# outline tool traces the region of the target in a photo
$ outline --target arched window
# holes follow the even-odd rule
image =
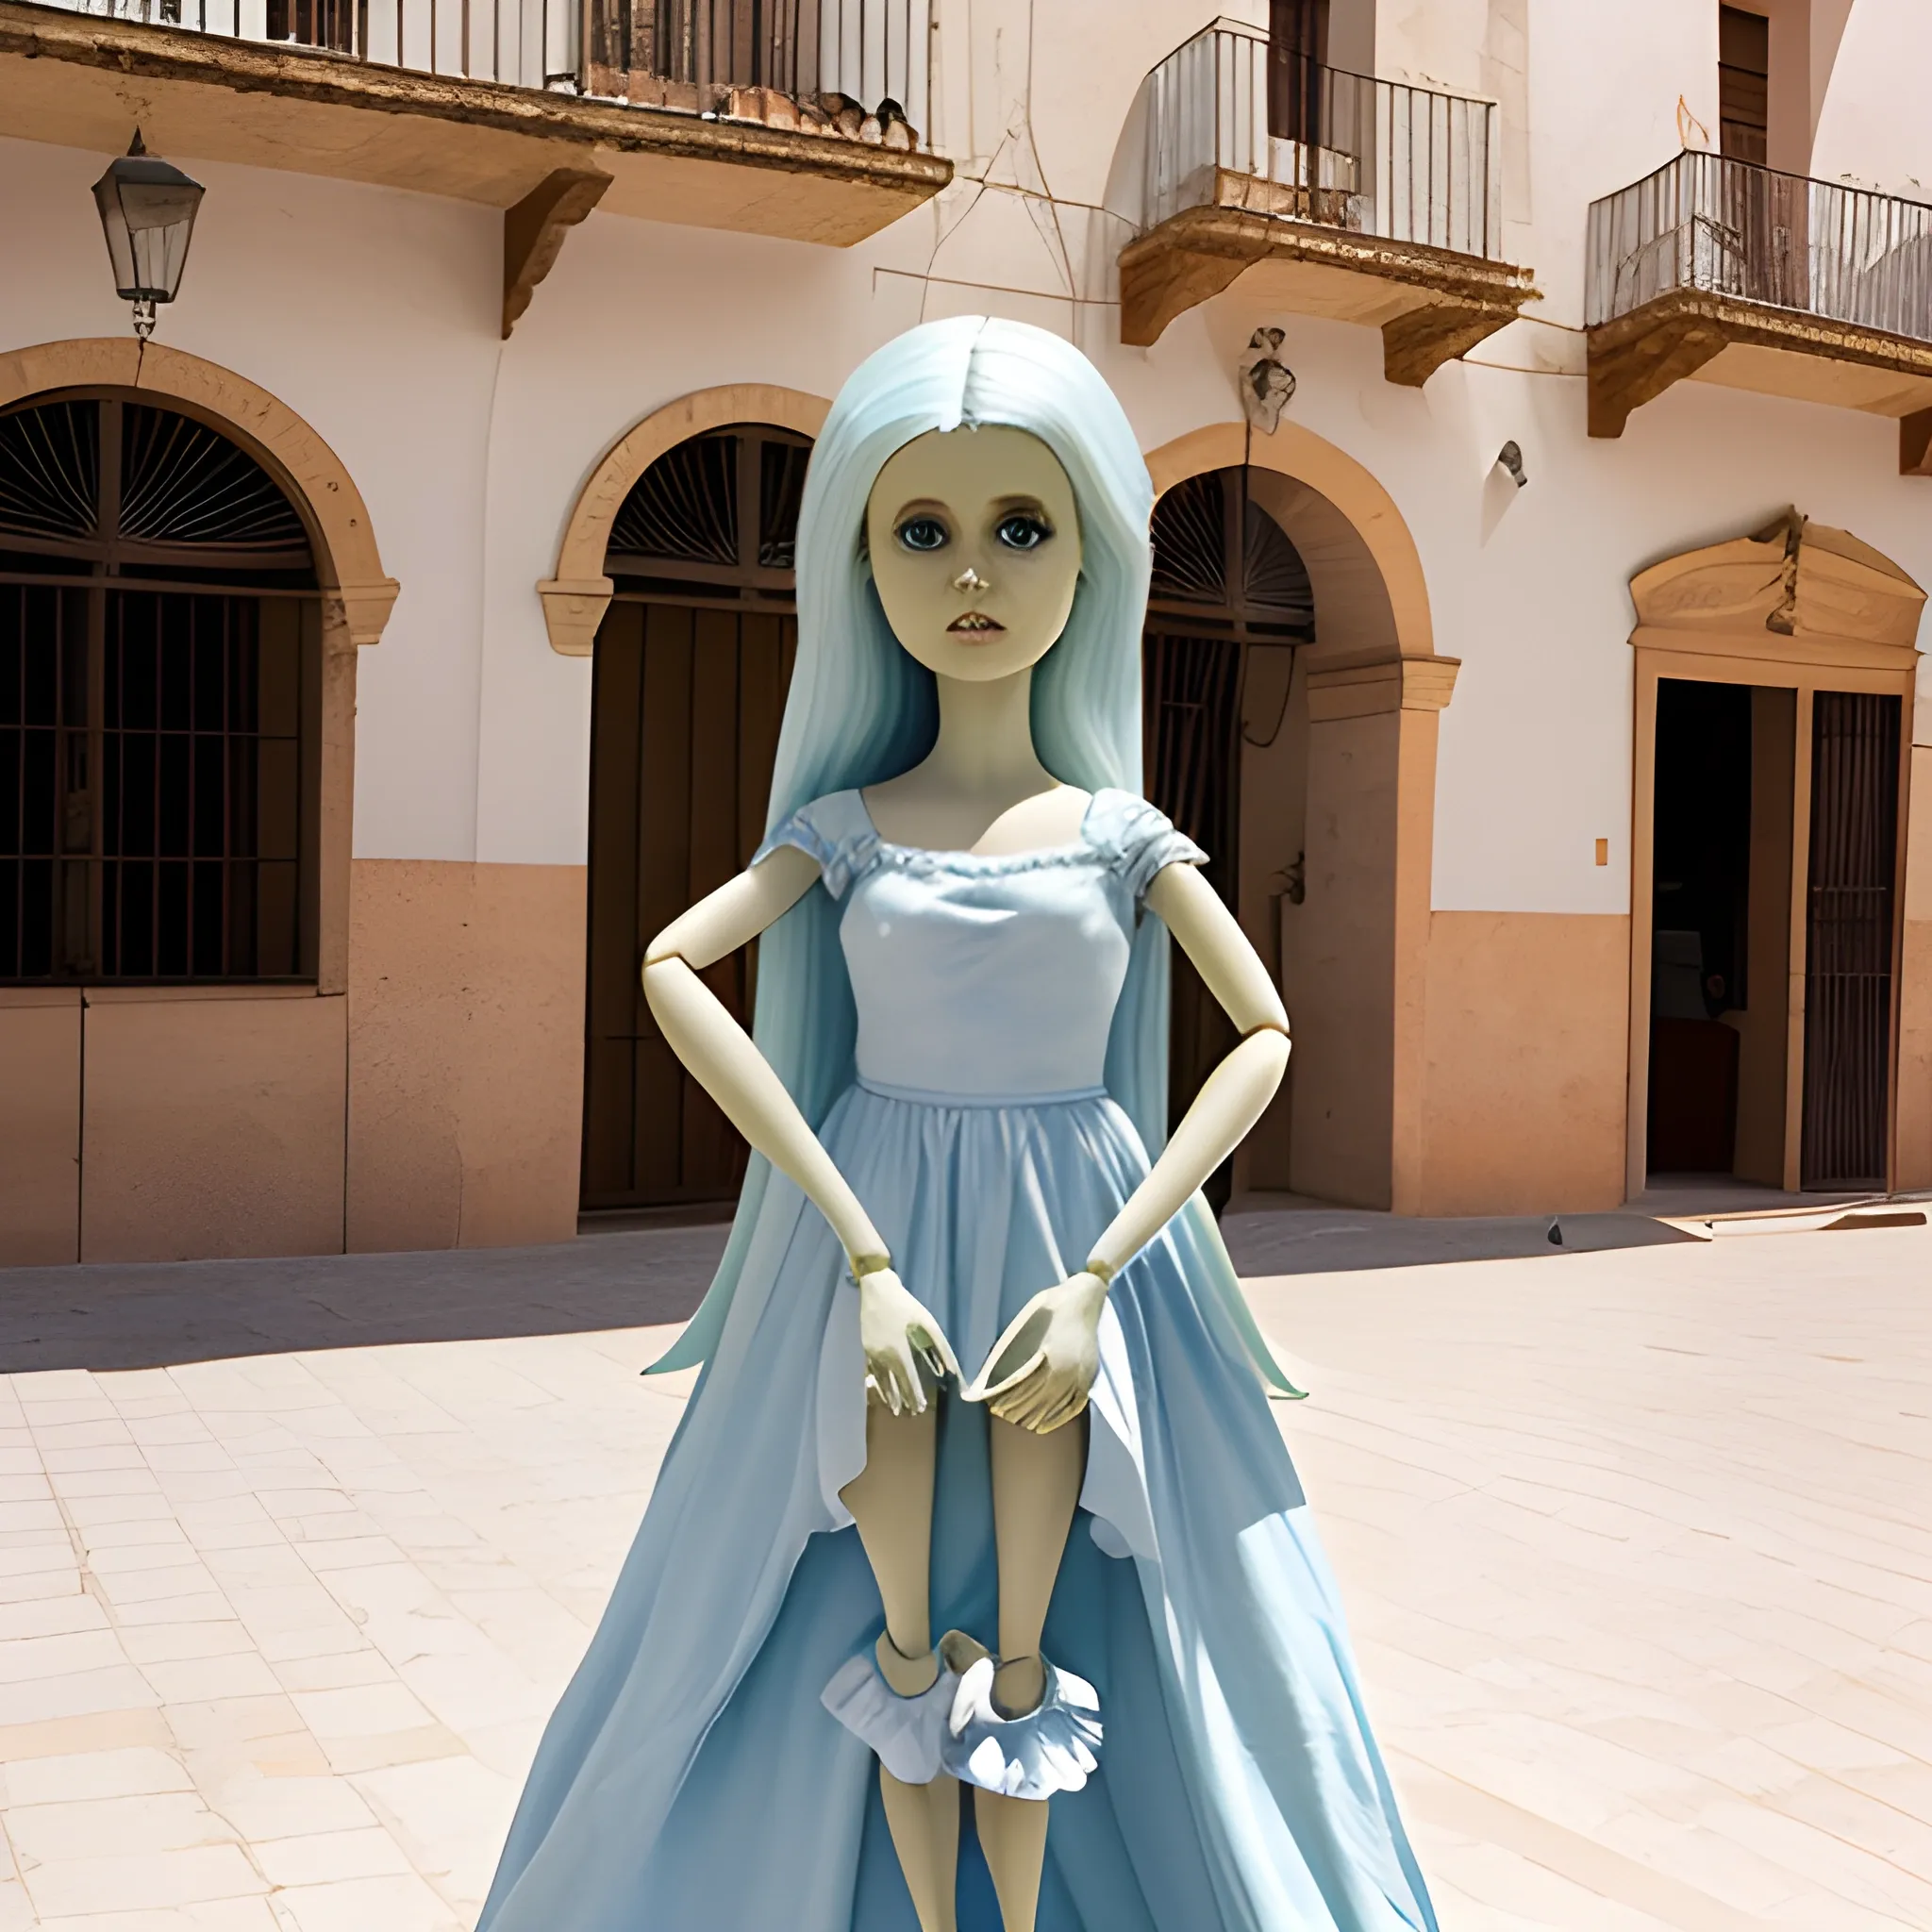
[[[1249,471],[1234,468],[1190,476],[1160,496],[1153,516],[1154,567],[1143,650],[1143,727],[1146,794],[1210,855],[1205,874],[1231,908],[1240,912],[1241,774],[1248,674],[1256,650],[1292,650],[1314,637],[1314,598],[1308,572],[1288,536],[1249,492]],[[1176,1121],[1212,1068],[1233,1044],[1232,1029],[1188,963],[1177,956],[1174,966],[1169,1110]],[[1224,1168],[1207,1191],[1218,1208],[1227,1198],[1228,1170]],[[1269,685],[1287,692],[1288,681],[1277,675]],[[1265,724],[1257,743],[1273,741]]]
[[[802,435],[747,424],[692,437],[658,458],[632,488],[615,521],[604,565],[617,591],[595,641],[591,791],[590,919],[582,1204],[589,1210],[659,1208],[730,1201],[742,1176],[744,1143],[663,1041],[640,991],[639,964],[647,941],[681,910],[742,869],[761,838],[776,741],[794,650],[792,547],[810,442]],[[749,1015],[755,963],[741,953],[708,972],[707,983],[741,1019]]]
[[[286,981],[314,977],[320,610],[309,535],[287,494],[249,454],[197,418],[123,394],[70,392],[0,412],[0,984]]]

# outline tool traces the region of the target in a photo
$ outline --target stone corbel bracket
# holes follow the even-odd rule
[[[1307,682],[1309,721],[1323,723],[1406,710],[1439,712],[1449,705],[1461,660],[1449,656],[1392,657],[1381,651],[1350,654],[1310,670]]]
[[[548,579],[537,584],[550,645],[556,653],[569,657],[591,657],[596,634],[612,600],[614,586],[609,576],[584,579]]]
[[[324,594],[339,608],[352,644],[358,647],[379,643],[401,588],[396,578],[386,577],[373,584],[334,586]]]
[[[1932,476],[1932,408],[1909,414],[1900,419],[1900,475]]]
[[[505,211],[503,233],[503,279],[502,339],[509,339],[516,322],[528,308],[536,288],[556,265],[568,229],[583,221],[602,198],[614,177],[599,170],[557,169],[519,202]]]

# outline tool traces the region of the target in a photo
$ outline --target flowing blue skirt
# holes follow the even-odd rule
[[[880,1807],[874,1759],[822,1707],[819,1693],[840,1665],[871,1647],[884,1624],[878,1592],[838,1491],[862,1467],[864,1415],[856,1297],[830,1229],[790,1183],[774,1176],[720,1342],[700,1379],[602,1624],[545,1733],[478,1927],[493,1932],[918,1932]],[[1183,1214],[1122,1274],[1110,1294],[1090,1420],[1090,1469],[1043,1636],[1046,1656],[1097,1687],[1106,1734],[1099,1770],[1083,1790],[1053,1799],[1039,1932],[1434,1932],[1435,1921],[1366,1718],[1335,1587],[1271,1411],[1192,1219]],[[821,1135],[971,1374],[1029,1296],[1072,1271],[1148,1169],[1145,1152],[1125,1115],[1103,1094],[1008,1106],[963,1105],[855,1086],[833,1108]],[[994,1638],[997,1593],[985,1410],[942,1397],[932,1574],[934,1624]],[[969,1829],[958,1901],[963,1932],[999,1932],[1001,1920]]]

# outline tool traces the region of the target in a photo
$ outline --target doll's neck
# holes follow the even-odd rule
[[[922,780],[934,789],[1008,806],[1054,788],[1058,782],[1039,759],[1030,729],[1031,668],[988,683],[938,677],[939,730],[933,749],[919,770]]]

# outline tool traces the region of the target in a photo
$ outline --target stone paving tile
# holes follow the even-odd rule
[[[1730,1932],[1750,1925],[1837,1932],[1932,1928],[1932,1235],[1903,1230],[1750,1240],[1263,1278],[1255,1304],[1313,1399],[1278,1409],[1342,1583],[1374,1712],[1449,1932]],[[692,1378],[637,1379],[670,1330],[585,1327],[578,1333],[402,1341],[95,1373],[71,1367],[0,1377],[0,1788],[16,1875],[0,1867],[0,1932],[458,1932],[473,1922],[541,1725],[600,1611]],[[585,1264],[583,1244],[493,1263],[499,1283]]]

